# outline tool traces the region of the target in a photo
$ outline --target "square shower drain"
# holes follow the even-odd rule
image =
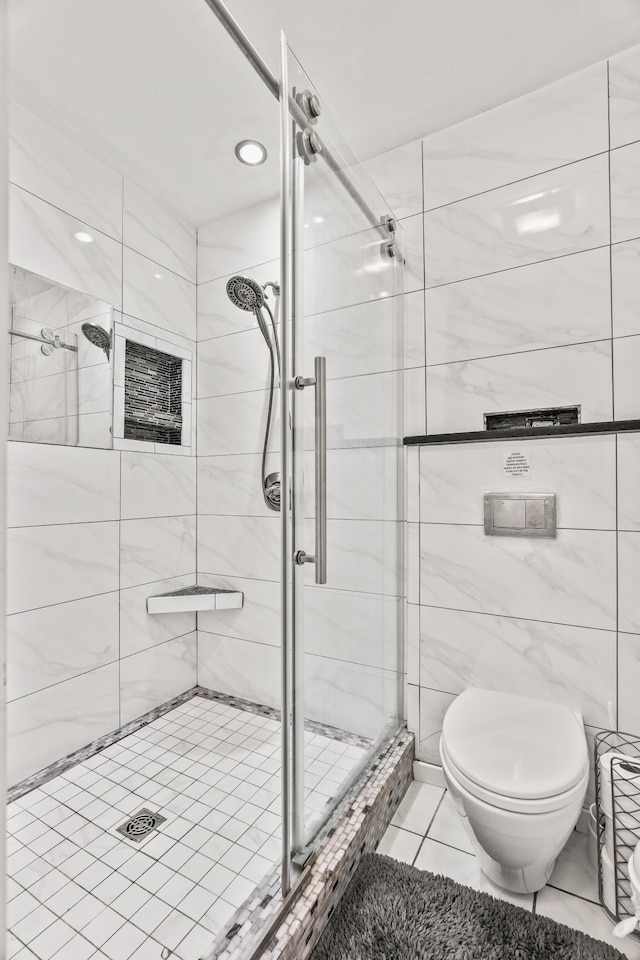
[[[145,808],[143,808],[126,821],[126,822],[117,828],[117,831],[127,838],[135,842],[139,843],[153,831],[167,820],[159,814]]]

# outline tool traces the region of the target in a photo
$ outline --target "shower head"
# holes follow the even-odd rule
[[[111,334],[98,325],[88,322],[84,322],[81,327],[82,332],[86,339],[93,345],[104,351],[109,360],[111,344]]]
[[[264,292],[262,288],[258,283],[247,277],[237,275],[230,278],[226,286],[226,291],[229,298],[234,305],[246,311],[254,312],[264,306]]]

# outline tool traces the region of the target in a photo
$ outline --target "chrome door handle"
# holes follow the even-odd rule
[[[315,386],[314,422],[315,444],[315,555],[310,555],[299,549],[294,556],[297,564],[310,562],[315,563],[315,584],[327,584],[327,495],[326,472],[326,357],[317,355],[314,359],[314,378],[296,377],[294,384],[297,389],[303,389],[308,386]]]

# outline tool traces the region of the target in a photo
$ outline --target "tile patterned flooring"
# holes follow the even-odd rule
[[[640,940],[633,938],[619,940],[611,936],[613,924],[598,902],[597,877],[587,858],[587,836],[575,831],[560,856],[548,885],[535,896],[510,894],[493,885],[481,872],[458,814],[448,792],[440,788],[414,781],[408,791],[378,847],[379,852],[422,869],[448,876],[461,883],[509,901],[583,931],[593,937],[610,943],[632,960],[640,960]]]
[[[197,696],[12,803],[8,808],[8,958],[15,960],[84,960],[103,957],[113,960],[197,960],[259,882],[270,872],[280,857],[280,729],[277,720]],[[305,787],[308,818],[318,815],[361,755],[364,749],[308,731],[305,735]],[[115,833],[117,827],[144,806],[161,813],[168,821],[138,844]]]

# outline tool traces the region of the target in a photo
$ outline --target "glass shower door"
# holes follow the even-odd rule
[[[290,839],[294,862],[302,865],[313,849],[314,839],[365,765],[399,726],[401,716],[402,584],[402,468],[401,427],[402,401],[402,238],[386,204],[353,154],[305,72],[289,48],[282,54],[289,96],[283,184],[283,270],[288,314],[285,323],[288,390],[283,392],[286,455],[283,470],[290,478],[289,515],[283,515],[285,573],[284,680],[290,684]]]

